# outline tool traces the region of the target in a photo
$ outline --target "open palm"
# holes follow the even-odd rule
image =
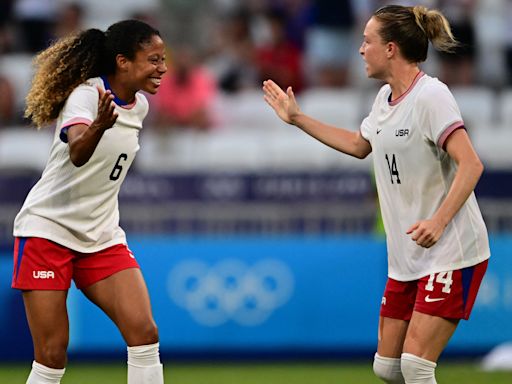
[[[100,127],[103,131],[112,127],[116,121],[118,116],[115,110],[115,103],[113,102],[114,98],[110,90],[105,91],[99,87],[97,87],[99,93],[98,108],[98,112],[97,116],[95,120],[95,124]]]
[[[300,110],[291,87],[288,87],[286,94],[273,80],[267,80],[263,82],[264,99],[274,110],[279,117],[286,123],[293,124],[293,120],[300,112]]]

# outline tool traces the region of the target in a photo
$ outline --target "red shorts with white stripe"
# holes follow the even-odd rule
[[[118,244],[94,253],[83,253],[75,251],[46,239],[30,237],[31,238],[15,238],[14,253],[14,268],[11,288],[26,290],[66,290],[70,288],[72,279],[79,289],[85,288],[118,272],[130,268],[140,268],[132,253],[125,244]]]
[[[488,260],[476,265],[462,269],[431,274],[418,280],[403,282],[388,278],[381,306],[380,315],[385,317],[410,321],[413,311],[450,319],[468,319],[472,309],[482,280],[488,265]]]

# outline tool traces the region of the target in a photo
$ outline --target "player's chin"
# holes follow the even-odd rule
[[[142,89],[146,92],[153,95],[157,93],[158,89],[159,88],[148,88]]]
[[[155,79],[149,79],[144,85],[143,90],[148,93],[152,94],[156,94],[160,86],[160,81],[156,81]]]

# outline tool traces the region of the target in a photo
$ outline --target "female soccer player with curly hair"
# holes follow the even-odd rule
[[[60,383],[66,366],[69,328],[66,300],[71,281],[95,304],[109,316],[119,329],[128,347],[128,383],[163,383],[163,373],[159,355],[158,331],[153,318],[147,289],[137,262],[127,245],[124,231],[119,227],[118,192],[139,147],[138,138],[149,104],[139,90],[156,93],[166,69],[164,44],[158,31],[143,22],[128,19],[114,24],[105,32],[93,28],[60,40],[36,57],[36,72],[27,100],[26,114],[39,128],[56,121],[56,129],[49,159],[41,178],[29,193],[14,223],[15,248],[12,288],[21,289],[34,345],[35,358],[27,384]]]

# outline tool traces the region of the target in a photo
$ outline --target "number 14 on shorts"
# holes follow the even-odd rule
[[[453,279],[452,277],[453,271],[449,271],[447,272],[431,273],[426,285],[425,286],[425,291],[434,292],[434,283],[443,285],[441,291],[444,293],[450,293],[452,289]],[[434,299],[430,298],[430,294],[425,297],[425,301],[430,301],[427,299],[434,300]]]

